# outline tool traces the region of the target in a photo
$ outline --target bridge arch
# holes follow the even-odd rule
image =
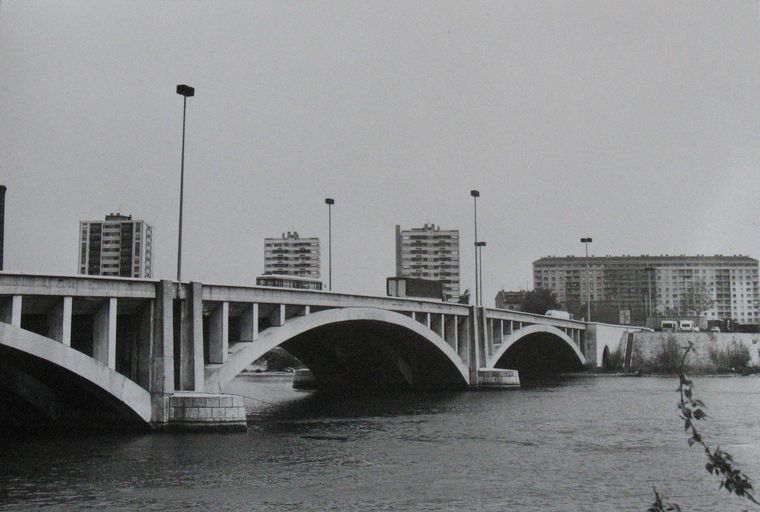
[[[490,359],[488,363],[488,368],[507,368],[519,370],[521,378],[532,373],[543,373],[555,371],[578,369],[586,365],[586,358],[571,338],[563,331],[553,326],[544,324],[533,324],[522,328],[509,335]]]
[[[103,421],[122,428],[126,424],[148,426],[152,420],[151,394],[136,383],[100,362],[81,352],[57,341],[0,321],[0,358],[2,362],[0,376],[5,388],[16,386],[19,390],[28,385],[36,387],[36,396],[30,396],[32,402],[46,402],[49,419],[55,420],[59,415],[69,421],[73,419],[72,412],[67,407],[79,408],[76,423],[94,424]]]
[[[336,359],[344,358],[348,352],[354,352],[352,362],[361,364],[362,353],[367,358],[389,366],[410,385],[423,385],[443,382],[454,387],[465,387],[469,385],[469,369],[452,347],[433,331],[421,323],[402,314],[382,309],[349,307],[330,309],[288,319],[282,326],[270,328],[260,333],[258,339],[252,342],[241,342],[233,346],[232,352],[224,364],[206,364],[205,385],[208,392],[221,392],[228,383],[248,366],[273,348],[281,346],[297,357],[313,371],[318,381],[336,370]],[[374,370],[366,365],[355,373]]]

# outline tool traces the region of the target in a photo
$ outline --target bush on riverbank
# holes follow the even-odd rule
[[[743,371],[749,367],[751,358],[749,348],[734,341],[724,348],[713,346],[709,346],[709,356],[711,361],[715,364],[718,371]]]
[[[677,353],[692,342],[693,348],[686,366],[686,371],[697,374],[710,374],[735,372],[744,374],[760,372],[760,335],[748,333],[709,333],[705,332],[693,333],[676,333],[652,332],[634,334],[632,368],[644,372],[675,374],[677,370]]]
[[[614,351],[609,353],[607,361],[607,365],[605,369],[617,371],[622,370],[624,366],[624,355],[621,346],[617,346],[619,347]]]
[[[678,342],[674,336],[668,335],[666,339],[662,340],[655,355],[653,363],[653,369],[658,372],[671,373],[677,373],[681,362],[682,353]]]

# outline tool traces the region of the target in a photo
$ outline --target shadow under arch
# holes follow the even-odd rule
[[[463,388],[469,386],[469,369],[452,347],[433,331],[419,322],[399,313],[374,308],[335,308],[289,319],[282,326],[269,328],[261,333],[256,341],[237,343],[224,365],[206,365],[206,391],[221,392],[230,381],[253,362],[275,347],[280,346],[302,361],[315,375],[317,388],[348,389],[396,388],[413,389]]]
[[[57,341],[6,323],[0,323],[0,413],[6,420],[7,428],[30,430],[75,426],[82,428],[148,429],[152,417],[150,393],[131,380],[92,358]]]
[[[586,364],[585,357],[570,337],[558,328],[552,326],[536,324],[528,326],[513,332],[501,345],[489,361],[488,368],[501,368],[518,369],[521,379],[548,374],[582,369]]]
[[[605,370],[610,368],[610,352],[609,348],[606,344],[603,349],[602,360],[602,366]]]

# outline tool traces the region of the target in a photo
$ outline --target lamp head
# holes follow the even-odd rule
[[[480,196],[480,194],[478,190],[471,190],[470,193],[471,196],[476,198]]]
[[[330,198],[326,198],[325,200],[325,204],[332,205],[335,203],[334,199]]]
[[[186,97],[193,97],[194,95],[195,90],[193,87],[183,84],[181,84],[176,86],[176,93]]]

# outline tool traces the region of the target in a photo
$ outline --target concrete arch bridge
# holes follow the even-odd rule
[[[410,389],[499,387],[515,384],[518,371],[524,374],[601,366],[604,352],[614,350],[632,329],[624,326],[608,326],[517,312],[424,300],[250,286],[231,286],[136,279],[0,273],[0,415],[10,425],[47,424],[140,425],[154,428],[207,426],[245,428],[245,412],[241,397],[224,394],[225,386],[251,363],[275,347],[284,347],[312,370],[318,386],[338,388],[397,387]]]

